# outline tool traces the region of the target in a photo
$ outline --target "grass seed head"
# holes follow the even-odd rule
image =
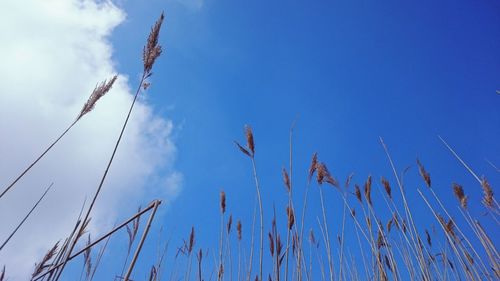
[[[191,230],[191,232],[189,238],[188,253],[190,254],[192,252],[195,242],[195,234],[194,225]]]
[[[391,188],[391,187],[388,180],[383,177],[381,178],[381,182],[389,198],[392,199]]]
[[[291,192],[291,185],[289,176],[285,168],[282,168],[282,171],[283,181],[286,188],[289,193]]]
[[[463,209],[467,209],[468,198],[465,194],[462,186],[456,183],[453,183],[453,190],[454,194],[457,198],[459,200],[460,204]]]
[[[308,177],[309,183],[311,180],[313,175],[317,168],[318,161],[317,157],[317,153],[314,153],[312,157],[312,158],[309,170]]]
[[[252,157],[255,153],[255,147],[253,134],[252,129],[250,126],[246,126],[245,129],[246,138],[247,142],[247,146],[252,155]]]
[[[45,268],[49,266],[49,261],[57,254],[59,246],[59,240],[45,255],[42,259],[40,263],[36,263],[34,272],[32,274],[32,278],[40,274]]]
[[[432,247],[432,242],[430,234],[427,229],[425,229],[426,239],[429,246]]]
[[[431,185],[431,179],[430,174],[426,171],[424,167],[419,160],[418,158],[417,160],[417,164],[419,168],[419,172],[421,176],[424,180],[428,188],[429,187],[430,189]]]
[[[482,181],[481,179],[481,184],[483,191],[484,194],[482,202],[487,208],[493,208],[494,206],[494,194],[492,189],[488,181],[483,177]]]
[[[369,175],[365,183],[364,190],[365,197],[369,205],[372,206],[371,192],[371,188],[372,182],[371,175]]]
[[[242,224],[240,220],[238,220],[237,225],[237,232],[238,240],[241,241],[242,237]]]
[[[293,209],[291,207],[287,207],[286,209],[287,215],[287,222],[288,230],[291,230],[294,224],[295,220]]]
[[[269,231],[268,235],[269,241],[270,245],[269,243],[269,248],[271,256],[274,256],[274,240],[273,236]]]
[[[164,18],[163,12],[160,17],[152,28],[147,41],[146,45],[144,46],[143,53],[144,72],[146,75],[150,75],[153,66],[156,59],[161,55],[162,51],[162,47],[158,43],[159,35],[160,31]]]
[[[226,210],[226,195],[224,191],[221,191],[220,194],[220,205],[221,213],[224,214]]]
[[[94,107],[98,100],[106,94],[112,87],[117,78],[115,74],[109,81],[105,80],[96,86],[87,101],[84,105],[82,109],[76,119],[77,121],[80,119],[86,114],[93,110]]]
[[[360,189],[359,185],[355,184],[355,195],[359,202],[362,203],[362,198]]]
[[[231,214],[228,220],[227,227],[227,232],[229,235],[231,230],[232,224],[232,216]]]

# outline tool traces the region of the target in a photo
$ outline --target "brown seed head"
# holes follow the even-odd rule
[[[227,227],[227,232],[229,235],[231,230],[232,224],[232,216],[231,214],[228,220]]]
[[[492,189],[488,181],[483,177],[481,181],[481,184],[483,191],[484,194],[482,202],[487,208],[493,208],[494,206],[494,194]]]
[[[362,203],[362,198],[360,189],[359,185],[355,184],[355,195],[359,202]]]
[[[386,225],[387,231],[388,232],[390,232],[392,228],[393,222],[394,222],[393,219],[392,217],[391,220],[390,218]]]
[[[456,196],[459,201],[462,208],[467,209],[468,198],[465,194],[462,186],[456,183],[453,183],[453,187],[454,195]]]
[[[286,209],[288,221],[288,229],[291,230],[294,224],[295,220],[293,209],[289,207],[286,208]]]
[[[42,272],[45,268],[49,266],[48,262],[57,254],[59,245],[59,240],[45,255],[40,263],[36,263],[34,272],[32,274],[32,278],[36,276]]]
[[[143,52],[144,74],[148,76],[150,74],[155,61],[160,55],[162,51],[161,47],[158,43],[159,34],[164,18],[163,12],[160,17],[152,28],[150,33],[146,44],[144,47]]]
[[[268,236],[270,245],[269,246],[270,252],[272,257],[273,255],[274,257],[274,241],[273,236],[269,231]]]
[[[424,167],[418,159],[417,160],[417,164],[419,168],[419,172],[421,176],[424,180],[428,188],[429,187],[430,189],[431,185],[431,181],[430,174],[426,171]]]
[[[195,236],[194,225],[191,230],[190,236],[189,239],[188,253],[191,253],[193,249],[195,242]]]
[[[221,191],[220,194],[220,205],[221,213],[224,214],[226,209],[226,195],[224,191]]]
[[[333,186],[338,187],[338,183],[333,177],[330,173],[327,167],[323,162],[320,162],[316,164],[317,180],[318,184],[320,184],[320,185],[326,182],[327,183]]]
[[[381,178],[381,182],[389,198],[392,199],[391,188],[390,184],[389,184],[388,180],[383,177]]]
[[[426,237],[427,242],[430,247],[432,247],[432,242],[430,234],[427,229],[425,229]]]
[[[76,120],[78,120],[84,116],[86,114],[93,110],[94,107],[98,100],[106,94],[112,87],[117,78],[115,74],[109,81],[105,80],[96,86],[90,96],[86,103],[84,105],[81,111],[77,117]]]
[[[247,146],[250,151],[252,155],[252,157],[255,153],[255,147],[253,134],[252,129],[250,126],[246,126],[245,128],[245,132],[247,141]]]
[[[386,244],[385,245],[383,234],[381,230],[378,231],[377,240],[377,248],[379,249],[385,246]]]
[[[291,192],[291,185],[289,176],[285,168],[282,168],[282,172],[283,180],[285,186],[288,192]]]
[[[315,171],[316,171],[318,162],[317,157],[317,153],[314,153],[312,157],[311,164],[309,169],[308,178],[309,182],[310,182]]]
[[[371,183],[372,185],[371,175],[369,175],[365,183],[364,187],[364,191],[365,197],[367,201],[370,206],[372,205],[371,194]]]
[[[242,225],[240,220],[238,220],[237,225],[237,232],[238,240],[241,241],[242,237]]]
[[[276,241],[276,253],[278,257],[281,256],[282,248],[283,250],[283,245],[281,241],[280,234],[277,234]]]
[[[450,219],[446,225],[445,227],[447,232],[453,237],[456,238],[456,235],[454,231],[454,223],[452,219]]]

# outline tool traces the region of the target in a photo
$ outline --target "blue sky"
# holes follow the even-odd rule
[[[297,209],[301,206],[311,157],[314,151],[341,183],[353,172],[353,183],[363,184],[369,174],[374,180],[374,206],[383,206],[380,177],[385,176],[395,189],[395,180],[378,137],[384,138],[399,172],[410,166],[405,178],[407,196],[420,228],[430,228],[436,222],[416,191],[419,187],[429,197],[414,161],[419,158],[431,174],[434,189],[458,221],[461,216],[450,186],[454,181],[463,185],[470,201],[469,206],[471,213],[481,217],[485,208],[479,203],[482,195],[479,185],[438,139],[438,134],[448,141],[477,174],[486,176],[495,190],[500,182],[499,172],[487,162],[500,166],[499,140],[500,136],[500,77],[500,4],[495,1],[421,1],[413,3],[394,1],[252,1],[164,0],[140,1],[120,0],[115,3],[127,16],[112,12],[113,17],[103,26],[111,26],[109,31],[98,35],[109,40],[112,63],[103,74],[113,70],[129,77],[128,85],[134,89],[142,71],[142,49],[151,26],[163,10],[166,16],[160,38],[163,51],[154,68],[150,88],[143,98],[141,107],[131,115],[139,120],[132,128],[121,159],[117,159],[115,174],[111,170],[109,184],[114,192],[125,182],[124,201],[120,203],[105,194],[101,204],[124,207],[109,215],[109,220],[124,218],[133,212],[137,202],[144,206],[154,198],[165,199],[139,262],[136,277],[144,277],[155,260],[158,243],[170,240],[166,273],[168,278],[176,248],[188,237],[192,225],[196,231],[196,248],[210,249],[210,256],[217,251],[219,235],[219,191],[224,190],[227,195],[228,212],[243,223],[244,244],[247,250],[255,198],[255,191],[250,160],[238,150],[233,141],[245,143],[244,126],[249,124],[254,130],[257,168],[263,195],[265,214],[265,233],[270,230],[273,204],[278,216],[278,224],[283,230],[287,197],[280,170],[289,166],[289,128],[296,121],[293,137],[294,196]],[[102,278],[108,279],[119,271],[127,238],[125,233],[113,239],[102,265]],[[339,233],[342,214],[342,202],[336,190],[325,185],[326,207],[332,238]],[[321,214],[317,185],[312,184],[305,229],[313,228],[319,238],[316,216]],[[168,174],[182,175],[179,192],[163,192],[161,183]],[[89,155],[106,157],[106,148],[100,153],[85,147],[85,143],[78,146],[90,163]],[[355,257],[359,258],[353,227],[345,230]],[[103,121],[98,126],[91,123],[80,127],[99,127],[114,137],[112,126]],[[46,128],[45,118],[35,117],[39,123],[26,123],[33,128]],[[484,217],[485,227],[493,234],[499,227]],[[138,137],[143,131],[159,133],[151,140]],[[14,97],[0,95],[10,107],[16,108]],[[98,112],[99,105],[95,111],[107,118],[116,113],[114,109]],[[79,274],[81,263],[70,266],[69,272]],[[80,164],[61,162],[56,156],[55,163],[69,167]],[[38,144],[25,154],[31,155],[38,151]],[[50,134],[54,135],[61,129],[52,125]],[[91,33],[95,26],[91,24],[83,29]],[[103,104],[101,109],[112,109],[112,104]],[[14,138],[19,141],[30,138],[22,135]],[[0,124],[3,132],[8,127],[6,122]],[[82,83],[76,77],[67,82]],[[184,268],[184,260],[179,259],[179,267]],[[105,138],[95,135],[96,143]],[[500,242],[497,237],[492,237],[496,246]],[[116,85],[123,92],[126,85]],[[136,183],[142,190],[132,190]],[[22,122],[19,128],[29,128]],[[81,206],[81,201],[71,203]]]
[[[267,213],[266,230],[270,225],[270,208],[274,202],[281,213],[287,197],[281,179],[281,167],[288,167],[288,131],[292,122],[296,120],[293,142],[295,194],[300,199],[305,185],[306,172],[312,153],[316,151],[337,178],[343,181],[351,171],[355,173],[354,182],[362,184],[370,173],[377,183],[382,174],[396,184],[378,137],[384,138],[400,171],[411,164],[407,181],[411,202],[423,224],[430,224],[429,213],[414,189],[424,186],[418,175],[415,160],[418,156],[431,174],[436,191],[448,205],[456,206],[455,198],[451,195],[451,182],[463,184],[471,199],[471,211],[481,212],[479,185],[452,156],[438,139],[438,134],[446,139],[480,175],[486,175],[495,186],[500,178],[486,160],[499,164],[498,141],[500,133],[499,95],[495,92],[500,86],[500,38],[499,4],[494,1],[473,2],[465,1],[374,2],[288,1],[204,1],[201,8],[192,8],[177,2],[153,1],[149,4],[126,1],[119,5],[127,12],[127,20],[115,30],[112,37],[118,69],[134,78],[140,68],[139,56],[148,27],[162,9],[166,12],[166,19],[161,39],[165,50],[155,69],[147,99],[157,111],[174,121],[178,151],[177,166],[184,176],[183,189],[179,196],[167,209],[162,222],[177,237],[186,237],[192,224],[196,227],[198,244],[203,247],[216,246],[219,219],[218,198],[220,189],[227,193],[229,210],[249,227],[254,197],[250,161],[235,148],[233,140],[244,142],[243,128],[246,123],[253,127],[256,141],[256,159]],[[342,209],[338,199],[328,198],[328,213],[338,221]],[[319,205],[311,204],[311,213],[319,215]],[[334,197],[336,193],[328,191],[327,196]]]

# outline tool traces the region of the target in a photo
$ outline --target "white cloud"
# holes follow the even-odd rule
[[[62,0],[31,1],[3,0],[0,5],[0,62],[0,146],[0,186],[1,190],[62,132],[74,119],[97,83],[115,74],[112,58],[112,47],[107,39],[114,27],[124,20],[125,14],[111,3],[100,1]],[[0,201],[0,241],[6,237],[50,183],[54,181],[54,187],[27,223],[0,253],[0,265],[6,264],[9,280],[26,280],[36,262],[55,241],[64,237],[71,228],[85,198],[90,198],[98,184],[111,153],[132,98],[127,77],[120,75],[111,92],[100,100],[93,111],[82,118],[63,140],[26,176],[8,193]],[[100,198],[93,213],[94,229],[114,223],[119,215],[132,214],[140,203],[145,203],[154,196],[169,200],[177,195],[183,176],[172,168],[176,150],[171,138],[172,122],[154,114],[151,107],[140,101],[135,108]],[[137,79],[131,79],[130,86],[135,84]]]

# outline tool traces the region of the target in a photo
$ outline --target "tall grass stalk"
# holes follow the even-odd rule
[[[159,57],[162,51],[161,46],[158,45],[158,41],[160,29],[163,22],[164,16],[162,13],[152,29],[148,38],[148,42],[144,48],[143,56],[144,68],[142,75],[126,117],[121,129],[119,136],[116,142],[112,153],[100,182],[90,204],[90,205],[84,217],[84,222],[88,220],[95,203],[102,189],[104,183],[122,138],[138,96],[142,88],[146,89],[149,84],[145,84],[146,79],[152,75],[152,68],[156,59]],[[78,240],[74,239],[69,248],[69,253],[72,252]],[[62,272],[67,262],[67,258],[62,266],[61,271]]]
[[[30,210],[16,227],[2,244],[0,247],[0,251],[5,247],[10,240],[16,233],[20,228],[26,221],[32,213],[37,207],[51,188],[53,185],[53,183],[51,183],[44,192],[34,205],[32,207]]]

